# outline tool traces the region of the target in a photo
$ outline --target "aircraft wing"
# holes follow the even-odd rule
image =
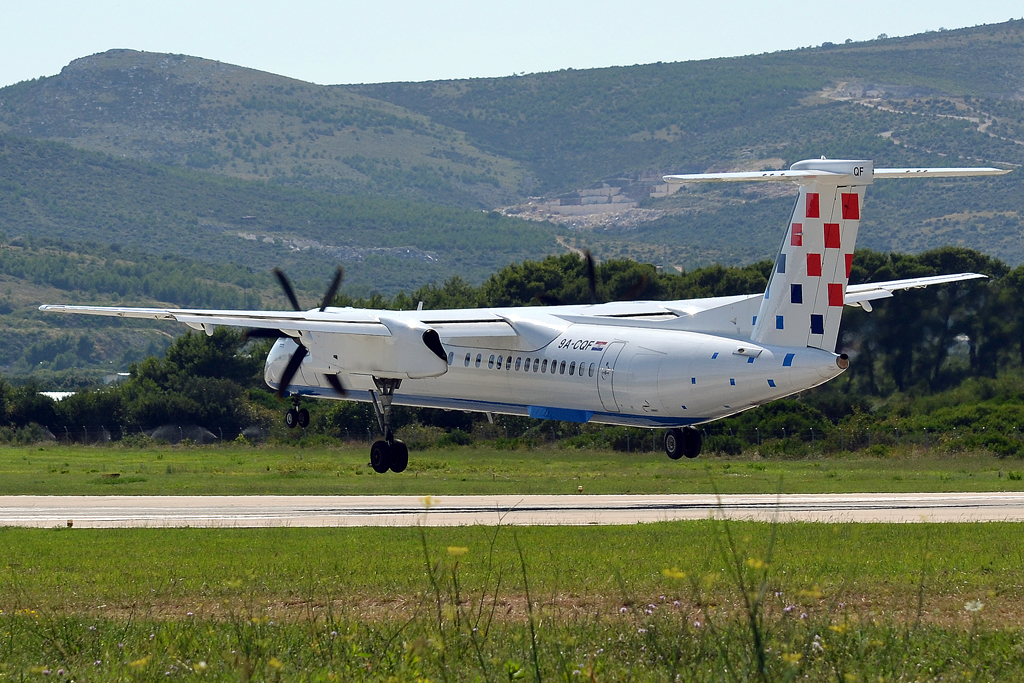
[[[50,312],[178,321],[190,327],[212,333],[213,327],[220,325],[234,327],[273,329],[301,332],[332,332],[379,336],[391,336],[388,328],[380,319],[356,309],[345,309],[343,314],[315,310],[303,312],[275,311],[253,311],[153,308],[110,307],[65,305],[42,305],[39,310]]]
[[[374,336],[391,336],[395,327],[419,326],[434,328],[442,338],[517,337],[517,325],[501,316],[478,310],[452,311],[446,316],[439,317],[436,313],[425,311],[418,319],[410,318],[409,312],[398,314],[393,318],[377,315],[373,312],[352,308],[330,308],[322,312],[316,309],[298,312],[282,311],[220,310],[86,306],[74,305],[41,305],[39,310],[48,312],[176,321],[211,334],[215,326],[223,326],[281,330],[296,337],[302,332],[312,332]]]

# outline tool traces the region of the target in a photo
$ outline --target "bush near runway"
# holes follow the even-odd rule
[[[720,523],[705,521],[615,527],[539,528],[172,530],[1,530],[0,548],[7,564],[0,573],[0,677],[18,679],[46,674],[77,680],[152,680],[157,678],[383,680],[676,680],[879,680],[1016,680],[1024,673],[1019,559],[1024,549],[1017,524],[865,525]]]
[[[952,455],[916,454],[904,446],[903,457],[875,457],[862,454],[798,459],[765,459],[752,455],[671,461],[661,451],[633,452],[546,447],[508,451],[484,444],[431,449],[414,453],[403,475],[378,475],[369,467],[365,443],[328,447],[314,442],[307,447],[218,445],[210,446],[58,446],[0,447],[0,495],[216,495],[281,494],[300,495],[389,494],[430,495],[488,494],[575,494],[582,485],[584,494],[734,493],[803,493],[1024,491],[1024,468],[1018,462],[976,452]]]

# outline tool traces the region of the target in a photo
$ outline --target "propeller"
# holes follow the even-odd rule
[[[587,278],[589,299],[591,304],[598,304],[596,281],[596,268],[595,261],[591,253],[588,249],[584,251],[585,261],[585,273]]]
[[[594,304],[601,303],[597,292],[596,271],[596,266],[594,257],[588,249],[583,252],[589,303]],[[628,301],[633,300],[643,292],[649,281],[647,275],[641,275],[640,280],[623,295],[616,300],[621,301]],[[557,297],[546,292],[538,292],[534,297],[535,301],[545,305],[563,305],[563,301]]]
[[[289,360],[279,381],[279,386],[276,393],[279,398],[284,398],[292,381],[309,351],[302,343],[301,338],[293,338],[298,347]],[[293,309],[298,312],[302,310],[294,290],[288,278],[280,268],[274,268],[273,272]],[[325,311],[335,297],[343,279],[343,269],[339,266],[323,297],[319,312]],[[255,328],[246,331],[244,335],[247,340],[261,338],[277,339],[291,337],[279,329]],[[324,378],[331,387],[341,396],[347,396],[347,391],[336,374],[324,374]]]

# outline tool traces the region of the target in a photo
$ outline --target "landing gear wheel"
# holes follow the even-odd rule
[[[292,429],[299,425],[299,413],[296,409],[292,408],[285,413],[285,423],[288,428]]]
[[[408,459],[409,455],[407,446],[401,440],[395,440],[391,446],[390,463],[390,468],[392,472],[399,473],[404,471],[408,464]]]
[[[297,419],[299,427],[304,428],[308,427],[310,421],[310,417],[309,413],[307,409],[304,408],[297,411]]]
[[[372,444],[370,453],[371,465],[375,472],[382,474],[387,472],[391,463],[391,459],[392,449],[386,441],[379,440]]]
[[[686,427],[681,430],[682,434],[682,454],[689,459],[695,458],[700,454],[702,447],[702,437],[700,432],[696,429],[692,427]]]
[[[681,429],[677,428],[672,428],[667,431],[665,435],[664,445],[666,453],[670,459],[677,460],[681,458],[683,454],[683,434]]]

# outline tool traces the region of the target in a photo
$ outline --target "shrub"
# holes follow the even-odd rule
[[[457,429],[442,436],[437,442],[437,446],[442,448],[468,445],[472,444],[473,440],[471,435],[461,430]]]

